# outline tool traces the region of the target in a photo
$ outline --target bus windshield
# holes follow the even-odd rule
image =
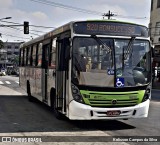
[[[150,62],[151,56],[149,41],[145,40],[130,39],[118,38],[114,39],[114,38],[81,37],[75,37],[73,41],[72,66],[72,83],[79,85],[86,85],[100,87],[120,87],[141,86],[150,83],[151,79],[151,66]]]

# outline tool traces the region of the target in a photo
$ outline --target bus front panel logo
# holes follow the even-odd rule
[[[112,104],[114,105],[117,104],[117,100],[115,99],[113,99],[111,103]]]

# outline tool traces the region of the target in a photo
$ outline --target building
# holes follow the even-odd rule
[[[160,0],[151,0],[151,9],[150,22],[149,26],[150,30],[150,36],[152,44],[154,45],[155,51],[156,54],[160,54]]]
[[[18,58],[19,52],[19,48],[21,43],[13,42],[4,42],[4,49],[3,47],[0,51],[0,68],[6,68],[6,66],[13,65],[14,65],[13,61],[17,56]]]

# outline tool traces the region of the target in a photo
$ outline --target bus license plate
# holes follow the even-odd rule
[[[107,111],[106,115],[107,113],[107,116],[112,117],[119,116],[121,113],[122,112],[118,110],[115,110],[111,111]]]

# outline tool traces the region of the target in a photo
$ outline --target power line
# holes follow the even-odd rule
[[[116,14],[117,17],[124,18],[137,19],[147,19],[147,17],[142,17],[130,16],[117,15]]]
[[[41,33],[47,33],[47,32],[36,30],[28,30],[31,31]]]
[[[13,37],[24,39],[29,39],[31,38],[27,38],[16,36],[11,34],[1,33],[1,35],[3,35]]]
[[[66,9],[75,11],[85,13],[97,15],[102,16],[106,15],[102,13],[101,12],[89,10],[76,7],[70,6],[71,5],[66,5],[59,3],[54,2],[47,0],[29,0],[31,1],[47,5],[51,6],[58,7]],[[115,14],[117,15],[113,14],[113,16],[124,18],[140,19],[145,19],[148,17],[142,17],[130,16],[126,16]]]
[[[47,26],[35,25],[30,25],[28,26],[37,27],[50,29],[55,29],[56,27]],[[10,23],[11,24],[22,25],[24,24],[14,22],[6,21],[2,20],[1,22]]]
[[[19,29],[19,28],[15,28],[16,26],[21,26],[21,25],[4,25],[4,24],[1,24],[0,26],[3,27],[11,28],[19,31],[23,31],[22,29]],[[32,35],[40,36],[39,34],[33,33],[31,31],[30,34],[32,34]],[[22,25],[23,26],[23,25]]]
[[[36,30],[29,30],[35,32],[45,33],[47,32]],[[19,23],[11,22],[5,21],[0,21],[3,22],[14,24],[21,24]],[[9,26],[10,27],[17,30],[23,31],[24,30],[20,29]],[[33,25],[36,27],[46,27],[44,26],[39,26]],[[50,28],[55,28],[53,27],[47,27]],[[3,25],[2,23],[1,25]]]
[[[55,29],[56,27],[43,26],[34,25],[30,25],[28,26],[37,27],[50,29]]]
[[[80,8],[67,5],[66,5],[59,3],[54,2],[47,0],[29,0],[35,2],[40,3],[51,6],[58,7],[70,10],[73,10],[79,12],[85,13],[98,15],[102,15],[103,13],[96,11],[89,10]]]

